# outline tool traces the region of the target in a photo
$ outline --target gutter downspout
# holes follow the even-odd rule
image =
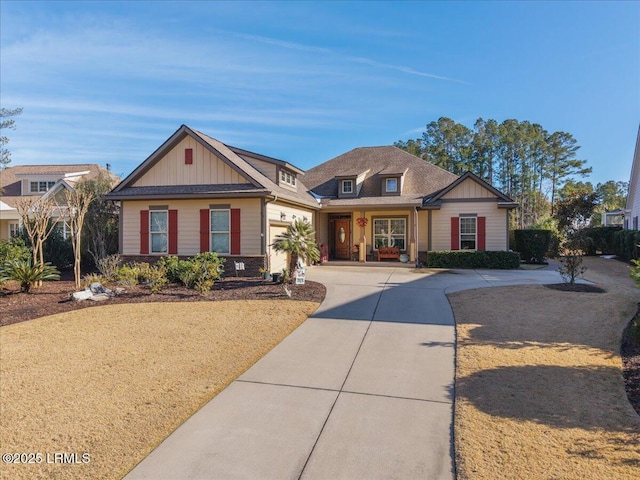
[[[270,258],[268,242],[268,236],[266,235],[268,227],[268,221],[266,209],[267,204],[276,202],[278,200],[278,196],[279,195],[275,194],[273,200],[268,201],[263,199],[262,207],[261,212],[261,216],[262,230],[261,235],[263,239],[262,245],[264,250],[263,254],[265,255],[265,269],[270,273]]]
[[[420,263],[419,258],[419,239],[418,216],[418,207],[414,207],[415,220],[414,224],[415,234],[414,232],[415,244],[415,267],[418,268]]]

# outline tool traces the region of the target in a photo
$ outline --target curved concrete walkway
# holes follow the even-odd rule
[[[124,478],[133,479],[360,479],[388,478],[409,479],[451,479],[455,477],[452,439],[454,384],[455,333],[453,314],[445,294],[449,292],[482,287],[521,284],[557,283],[561,279],[555,271],[441,270],[421,270],[391,267],[334,267],[327,265],[308,268],[308,279],[327,285],[327,296],[316,312],[269,353],[182,425]]]

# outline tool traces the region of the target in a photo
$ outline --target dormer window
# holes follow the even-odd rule
[[[353,180],[349,179],[350,180],[342,180],[341,185],[341,193],[346,194],[352,194],[353,192]]]
[[[396,178],[387,178],[386,181],[386,192],[389,193],[396,193],[398,190],[398,179]]]
[[[30,193],[45,193],[55,185],[55,182],[47,181],[33,181],[31,182],[30,183]]]
[[[291,186],[295,186],[296,184],[296,176],[290,172],[281,169],[280,174],[280,182]]]

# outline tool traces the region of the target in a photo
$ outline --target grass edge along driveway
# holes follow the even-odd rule
[[[640,419],[629,403],[625,393],[621,369],[620,346],[622,331],[635,312],[640,291],[629,281],[626,266],[618,262],[603,264],[603,259],[589,259],[587,277],[608,290],[605,294],[564,292],[548,289],[543,286],[517,286],[472,290],[449,295],[457,323],[457,343],[456,394],[454,433],[458,479],[528,479],[551,478],[574,479],[637,479],[640,468]],[[598,273],[599,268],[613,269],[617,275]]]
[[[119,478],[128,472],[176,428],[302,323],[317,307],[318,303],[294,301],[239,300],[219,302],[122,304],[63,313],[0,328],[0,446],[3,452],[77,453],[78,461],[73,464],[0,465],[0,477],[16,479],[51,478]],[[82,453],[89,453],[89,463],[82,463]]]

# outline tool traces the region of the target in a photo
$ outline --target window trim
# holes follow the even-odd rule
[[[385,178],[385,191],[388,193],[397,193],[398,191],[398,178],[396,177]],[[389,182],[391,181],[395,182],[395,188],[390,190],[389,186]]]
[[[209,251],[214,253],[213,246],[213,234],[227,234],[227,252],[215,251],[220,255],[231,255],[231,208],[209,208]],[[228,219],[228,230],[224,231],[220,230],[214,231],[213,228],[213,223],[211,220],[211,216],[213,211],[218,212],[226,212]]]
[[[341,180],[341,193],[346,195],[350,195],[354,193],[354,183],[353,179],[345,179]],[[345,188],[347,184],[350,186],[348,192]]]
[[[476,215],[460,215],[459,218],[458,232],[459,234],[459,250],[476,251],[478,250],[478,219]],[[469,237],[473,234],[462,232],[463,220],[473,220],[474,230],[473,236],[474,238],[474,248],[472,249],[462,247],[463,240],[463,236],[467,237],[463,241],[470,241]]]
[[[41,181],[37,180],[35,181],[29,181],[29,193],[46,193],[55,185],[56,181]],[[36,189],[33,188],[34,184],[36,184]]]
[[[404,248],[401,248],[400,251],[408,251],[407,247],[408,241],[408,226],[409,224],[407,216],[381,216],[379,217],[372,217],[372,224],[371,228],[372,240],[372,248],[377,251],[376,244],[376,237],[381,237],[381,234],[376,235],[375,230],[375,225],[376,221],[388,221],[387,225],[390,232],[386,234],[387,243],[391,244],[391,234],[392,236],[390,225],[391,220],[404,220]],[[399,236],[398,234],[393,236]]]
[[[293,173],[283,169],[280,169],[280,182],[290,186],[295,187],[296,185],[296,175]]]
[[[169,251],[169,213],[168,209],[155,209],[149,208],[149,254],[154,255],[167,255]],[[159,213],[164,213],[166,217],[166,231],[153,231],[152,228],[153,223],[152,220],[153,215]],[[153,248],[153,240],[152,242],[153,235],[160,235],[164,234],[166,238],[166,249],[163,251],[154,251]]]
[[[9,235],[8,239],[10,240],[18,236],[20,231],[20,223],[18,222],[9,222],[8,225],[8,235]],[[11,232],[13,228],[14,232]]]

